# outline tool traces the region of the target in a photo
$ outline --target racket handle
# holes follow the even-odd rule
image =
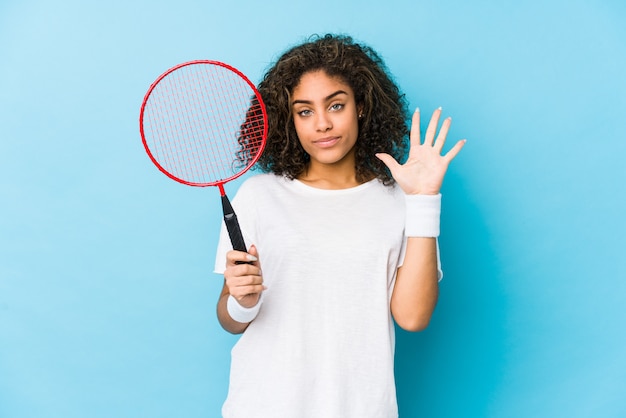
[[[247,250],[240,227],[238,222],[237,217],[227,196],[221,196],[222,200],[222,204],[224,216],[224,221],[228,231],[232,246],[234,250],[247,252]]]

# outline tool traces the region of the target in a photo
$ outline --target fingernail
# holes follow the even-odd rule
[[[442,108],[441,106],[437,108],[439,109],[437,110],[440,110],[441,112]]]
[[[415,110],[415,113],[419,113],[420,111],[419,107],[418,106]]]
[[[246,258],[248,261],[253,261],[253,262],[258,260],[258,258],[250,254],[248,254],[247,253]]]

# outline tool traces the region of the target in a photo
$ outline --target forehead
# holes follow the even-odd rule
[[[344,91],[349,95],[353,95],[353,92],[350,86],[339,76],[329,76],[323,69],[309,72],[303,74],[300,79],[298,84],[294,88],[292,94],[294,99],[305,96],[311,99],[318,97],[322,98],[337,91]]]

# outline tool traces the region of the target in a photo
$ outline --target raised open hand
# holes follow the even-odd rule
[[[451,122],[451,117],[445,118],[435,140],[435,136],[440,117],[442,112],[440,108],[434,111],[428,126],[423,144],[420,135],[420,113],[418,108],[413,114],[410,135],[410,149],[407,161],[403,164],[399,164],[391,155],[384,153],[375,154],[378,158],[382,160],[389,169],[393,177],[406,194],[422,194],[435,195],[439,193],[446,172],[450,163],[456,156],[465,144],[466,140],[459,140],[445,155],[441,154]]]

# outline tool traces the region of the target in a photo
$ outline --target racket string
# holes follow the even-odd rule
[[[262,148],[265,130],[264,115],[254,90],[243,78],[232,71],[215,65],[188,65],[170,73],[155,85],[146,101],[143,120],[146,145],[159,165],[170,174],[187,182],[209,184],[225,180],[247,169],[256,159]]]

